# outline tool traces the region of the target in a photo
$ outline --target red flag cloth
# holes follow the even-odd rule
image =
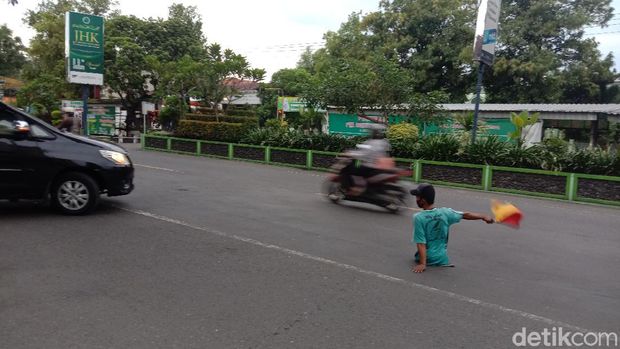
[[[520,222],[523,217],[522,213],[517,207],[510,203],[506,202],[501,202],[496,200],[492,200],[491,205],[491,209],[495,217],[495,221],[499,223],[505,224],[514,228],[520,228]]]

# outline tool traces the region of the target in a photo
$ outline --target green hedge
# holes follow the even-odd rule
[[[252,110],[240,109],[230,109],[226,111],[226,115],[231,116],[251,117],[257,117],[256,111]]]
[[[359,137],[346,137],[341,135],[329,134],[325,134],[305,133],[301,131],[293,130],[288,130],[281,128],[262,128],[260,129],[254,129],[245,134],[241,141],[242,143],[247,144],[295,149],[314,150],[332,152],[341,152],[347,149],[354,148],[356,144],[363,142],[365,138]]]
[[[598,175],[615,176],[620,176],[620,158],[616,152],[598,149],[571,149],[567,146],[558,146],[552,142],[547,141],[529,148],[523,148],[514,143],[505,141],[493,136],[481,138],[474,144],[463,144],[456,136],[448,134],[437,134],[424,137],[414,144],[392,144],[392,155],[400,158],[421,159],[435,161],[476,164],[547,170]]]
[[[239,142],[242,137],[247,131],[247,125],[240,123],[214,122],[208,122],[192,120],[181,120],[175,132],[175,136],[185,138],[208,140],[227,142]]]
[[[254,126],[258,126],[258,117],[242,116],[233,116],[225,115],[217,116],[213,115],[197,114],[186,114],[184,118],[186,120],[200,121],[207,122],[217,122],[238,123],[251,124]]]

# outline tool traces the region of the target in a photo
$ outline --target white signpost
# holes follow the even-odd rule
[[[476,138],[481,88],[484,69],[485,65],[491,66],[494,62],[495,56],[495,51],[498,33],[498,25],[500,13],[501,0],[480,0],[479,5],[477,21],[474,44],[474,60],[479,62],[478,78],[476,88],[476,101],[474,115],[474,120],[472,130],[472,143],[474,143]]]
[[[88,122],[87,117],[89,113],[88,109],[89,85],[103,85],[104,61],[104,17],[93,15],[74,12],[66,12],[65,17],[65,49],[67,76],[67,81],[70,83],[82,84],[82,95],[83,105],[82,122],[84,135],[88,135]]]

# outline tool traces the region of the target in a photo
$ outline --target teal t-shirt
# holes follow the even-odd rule
[[[449,235],[449,227],[453,224],[457,223],[463,218],[463,213],[449,208],[435,208],[430,210],[426,210],[418,213],[413,216],[413,224],[414,228],[412,242],[415,244],[426,244],[427,256],[427,265],[445,265],[449,264],[449,259],[447,253],[447,247]],[[418,253],[415,254],[416,261],[419,261]]]

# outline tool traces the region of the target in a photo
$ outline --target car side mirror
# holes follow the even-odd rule
[[[0,123],[0,137],[7,138],[12,138],[19,137],[23,135],[29,135],[30,127],[28,123],[24,121],[15,121],[11,122],[3,119]]]
[[[13,128],[11,132],[13,138],[19,139],[23,139],[28,137],[30,134],[30,125],[25,121],[17,120],[19,121],[14,121],[13,126]]]
[[[14,134],[19,135],[26,135],[30,133],[30,125],[25,121],[24,121],[19,120],[14,122],[14,129],[13,127]]]

